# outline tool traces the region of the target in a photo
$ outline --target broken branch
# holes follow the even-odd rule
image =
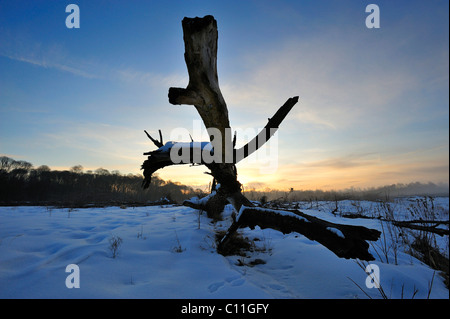
[[[295,96],[296,97],[289,98],[277,111],[272,118],[269,118],[268,122],[258,135],[240,149],[234,151],[233,158],[233,162],[237,164],[240,160],[244,159],[253,153],[265,144],[275,133],[278,130],[279,126],[293,107],[298,101],[299,97]]]

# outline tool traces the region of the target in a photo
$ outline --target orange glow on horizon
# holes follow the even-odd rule
[[[431,182],[436,183],[448,183],[448,175],[440,176],[430,180],[430,176],[425,172],[420,174],[420,164],[415,164],[405,165],[383,164],[378,163],[377,165],[358,166],[347,168],[313,167],[307,167],[290,165],[286,165],[278,168],[276,172],[272,174],[262,174],[257,167],[253,167],[245,165],[238,167],[238,179],[243,185],[246,191],[252,190],[259,191],[278,190],[285,191],[291,188],[295,190],[311,190],[336,191],[354,188],[364,189],[402,183],[406,184],[416,182],[427,183]],[[165,180],[179,181],[182,184],[205,190],[212,181],[212,177],[204,172],[209,171],[203,166],[188,167],[186,164],[181,166],[174,166],[158,172],[159,176]],[[416,174],[409,174],[412,170]]]

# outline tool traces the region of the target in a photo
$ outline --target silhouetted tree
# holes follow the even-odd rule
[[[83,166],[81,165],[76,165],[72,167],[71,167],[70,171],[77,174],[81,174],[83,171]]]
[[[187,201],[185,205],[206,210],[209,216],[220,216],[226,203],[230,203],[238,215],[222,240],[218,243],[218,251],[225,252],[230,244],[238,228],[249,227],[273,228],[285,233],[295,231],[321,243],[340,257],[372,260],[373,256],[368,251],[369,245],[365,240],[377,240],[380,235],[379,231],[361,227],[333,224],[299,212],[291,213],[279,213],[272,210],[257,209],[242,193],[242,186],[238,179],[236,164],[257,150],[273,136],[290,111],[298,103],[299,96],[289,98],[275,113],[260,132],[248,143],[239,149],[235,148],[236,135],[232,136],[227,106],[220,90],[217,71],[217,50],[218,40],[217,21],[209,15],[202,18],[183,18],[182,23],[185,51],[184,56],[189,76],[189,82],[186,88],[170,88],[168,93],[169,103],[176,105],[190,105],[194,106],[210,136],[210,141],[186,144],[174,142],[163,143],[161,131],[159,141],[153,138],[146,132],[145,133],[158,149],[143,154],[149,156],[142,165],[144,172],[143,188],[149,187],[154,172],[170,165],[201,163],[207,167],[214,179],[213,184],[220,184],[220,188],[215,189],[206,202],[200,204],[196,201]],[[181,152],[183,148],[191,154],[207,151],[214,159],[204,160],[203,156],[189,156],[180,160],[172,155]],[[344,238],[338,237],[332,228],[337,228],[344,234]]]
[[[129,203],[138,204],[144,204],[157,201],[163,197],[168,197],[177,202],[181,202],[197,193],[190,187],[170,182],[166,182],[155,176],[148,190],[141,189],[142,177],[134,174],[122,175],[117,169],[110,172],[103,168],[96,169],[95,174],[82,173],[82,165],[77,165],[66,171],[51,170],[47,165],[42,165],[34,169],[31,163],[23,161],[17,161],[3,155],[0,159],[0,204],[36,204],[43,205],[52,204],[73,206],[91,204],[100,204],[105,205]]]

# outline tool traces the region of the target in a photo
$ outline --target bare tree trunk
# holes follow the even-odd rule
[[[209,133],[209,129],[219,130],[223,138],[219,141],[212,141],[222,148],[222,162],[225,163],[225,149],[226,145],[232,145],[231,136],[226,141],[226,128],[230,129],[227,106],[220,90],[218,81],[217,68],[217,48],[218,38],[217,23],[213,16],[206,16],[203,18],[183,18],[182,25],[184,34],[185,52],[185,59],[189,75],[189,83],[187,88],[170,88],[168,96],[170,104],[181,104],[194,105],[203,121]]]

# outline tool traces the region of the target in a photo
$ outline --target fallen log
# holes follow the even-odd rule
[[[434,233],[440,236],[449,235],[449,229],[438,228],[436,227],[442,224],[447,224],[448,226],[449,221],[392,221],[393,225],[403,228],[408,228],[416,230],[424,231]],[[433,225],[425,225],[427,224],[435,224]],[[390,220],[385,220],[388,221]]]
[[[358,218],[367,219],[376,219],[382,222],[387,222],[391,223],[395,226],[402,228],[406,228],[423,231],[434,233],[442,237],[442,236],[446,235],[450,235],[449,229],[437,228],[438,226],[443,225],[448,225],[450,221],[446,220],[415,220],[399,221],[392,219],[388,218],[374,217],[357,214],[352,214],[341,214],[340,217],[354,219]],[[331,213],[334,214],[334,212]]]
[[[299,211],[285,211],[268,209],[257,207],[252,207],[242,206],[238,215],[226,234],[218,245],[218,251],[225,254],[228,241],[236,230],[240,228],[250,227],[252,229],[258,226],[263,229],[270,228],[277,230],[285,234],[287,233],[296,232],[310,239],[318,242],[330,250],[341,258],[356,258],[369,261],[375,258],[368,252],[369,244],[365,241],[377,241],[381,234],[380,231],[361,226],[357,226],[338,224],[323,220],[313,216],[308,215]]]

